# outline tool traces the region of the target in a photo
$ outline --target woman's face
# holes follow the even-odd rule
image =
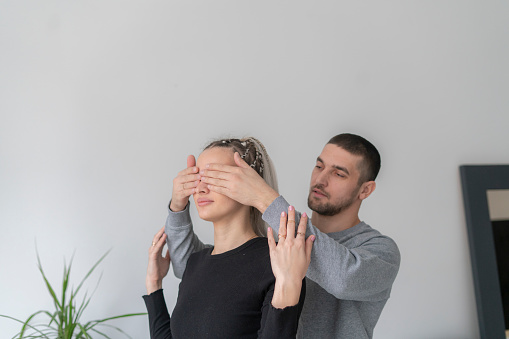
[[[197,192],[193,195],[194,201],[198,211],[199,216],[204,220],[215,222],[235,217],[242,209],[247,207],[221,194],[211,191],[207,188],[207,184],[200,182],[197,188]],[[197,160],[197,167],[201,169],[201,168],[210,163],[215,163],[236,166],[234,161],[232,148],[213,147],[202,152]]]

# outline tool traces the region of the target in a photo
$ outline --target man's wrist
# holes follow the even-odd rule
[[[279,193],[272,189],[271,190],[267,192],[262,196],[260,198],[255,207],[263,214],[266,210],[272,203],[275,199],[279,197]]]
[[[187,205],[188,201],[182,206],[176,204],[173,199],[170,202],[169,206],[168,206],[171,211],[174,212],[179,212],[184,211]]]

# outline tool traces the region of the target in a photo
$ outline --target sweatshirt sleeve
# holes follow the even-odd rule
[[[298,304],[280,309],[273,307],[271,302],[274,292],[274,283],[270,285],[270,287],[266,294],[262,308],[262,313],[261,326],[258,332],[258,338],[265,339],[276,339],[296,338],[299,321],[305,298],[306,291],[305,278],[302,283],[301,293]],[[270,275],[272,272],[269,265]],[[271,279],[274,279],[273,274]]]
[[[397,246],[391,238],[379,234],[375,237],[371,237],[357,247],[353,248],[348,248],[319,230],[309,220],[307,225],[306,236],[315,235],[316,239],[313,245],[310,264],[306,276],[315,282],[338,299],[365,301],[379,301],[389,297],[391,287],[399,270],[400,254]],[[289,203],[280,195],[272,203],[263,214],[263,218],[277,233],[279,229],[280,214],[284,211],[288,211]],[[300,213],[296,211],[296,222],[298,225],[300,218]]]
[[[149,295],[144,295],[143,298],[145,302],[148,313],[149,320],[150,336],[151,339],[168,339],[172,338],[171,331],[170,322],[170,318],[167,307],[165,301],[162,288],[154,292]]]
[[[188,203],[185,209],[179,212],[174,212],[168,207],[169,214],[168,215],[165,226],[165,232],[167,235],[167,243],[174,273],[177,278],[181,279],[185,270],[187,262],[191,254],[211,246],[203,244],[196,235],[193,230],[193,226],[189,211],[190,204]]]

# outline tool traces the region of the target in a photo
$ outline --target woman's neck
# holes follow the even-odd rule
[[[216,222],[214,224],[214,248],[212,252],[213,255],[220,254],[229,251],[238,247],[257,236],[252,227],[248,217],[247,220],[234,220],[222,223]]]

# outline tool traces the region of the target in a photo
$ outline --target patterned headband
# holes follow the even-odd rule
[[[264,166],[262,154],[260,153],[256,147],[254,140],[250,138],[251,139],[246,139],[245,141],[241,141],[237,139],[228,139],[222,140],[223,145],[224,144],[229,144],[235,141],[239,142],[245,149],[245,152],[241,156],[242,159],[245,159],[249,152],[251,147],[254,147],[255,151],[255,158],[251,164],[249,164],[251,168],[256,169],[257,162],[259,165],[259,170],[257,171],[259,175],[263,177],[263,174]]]

